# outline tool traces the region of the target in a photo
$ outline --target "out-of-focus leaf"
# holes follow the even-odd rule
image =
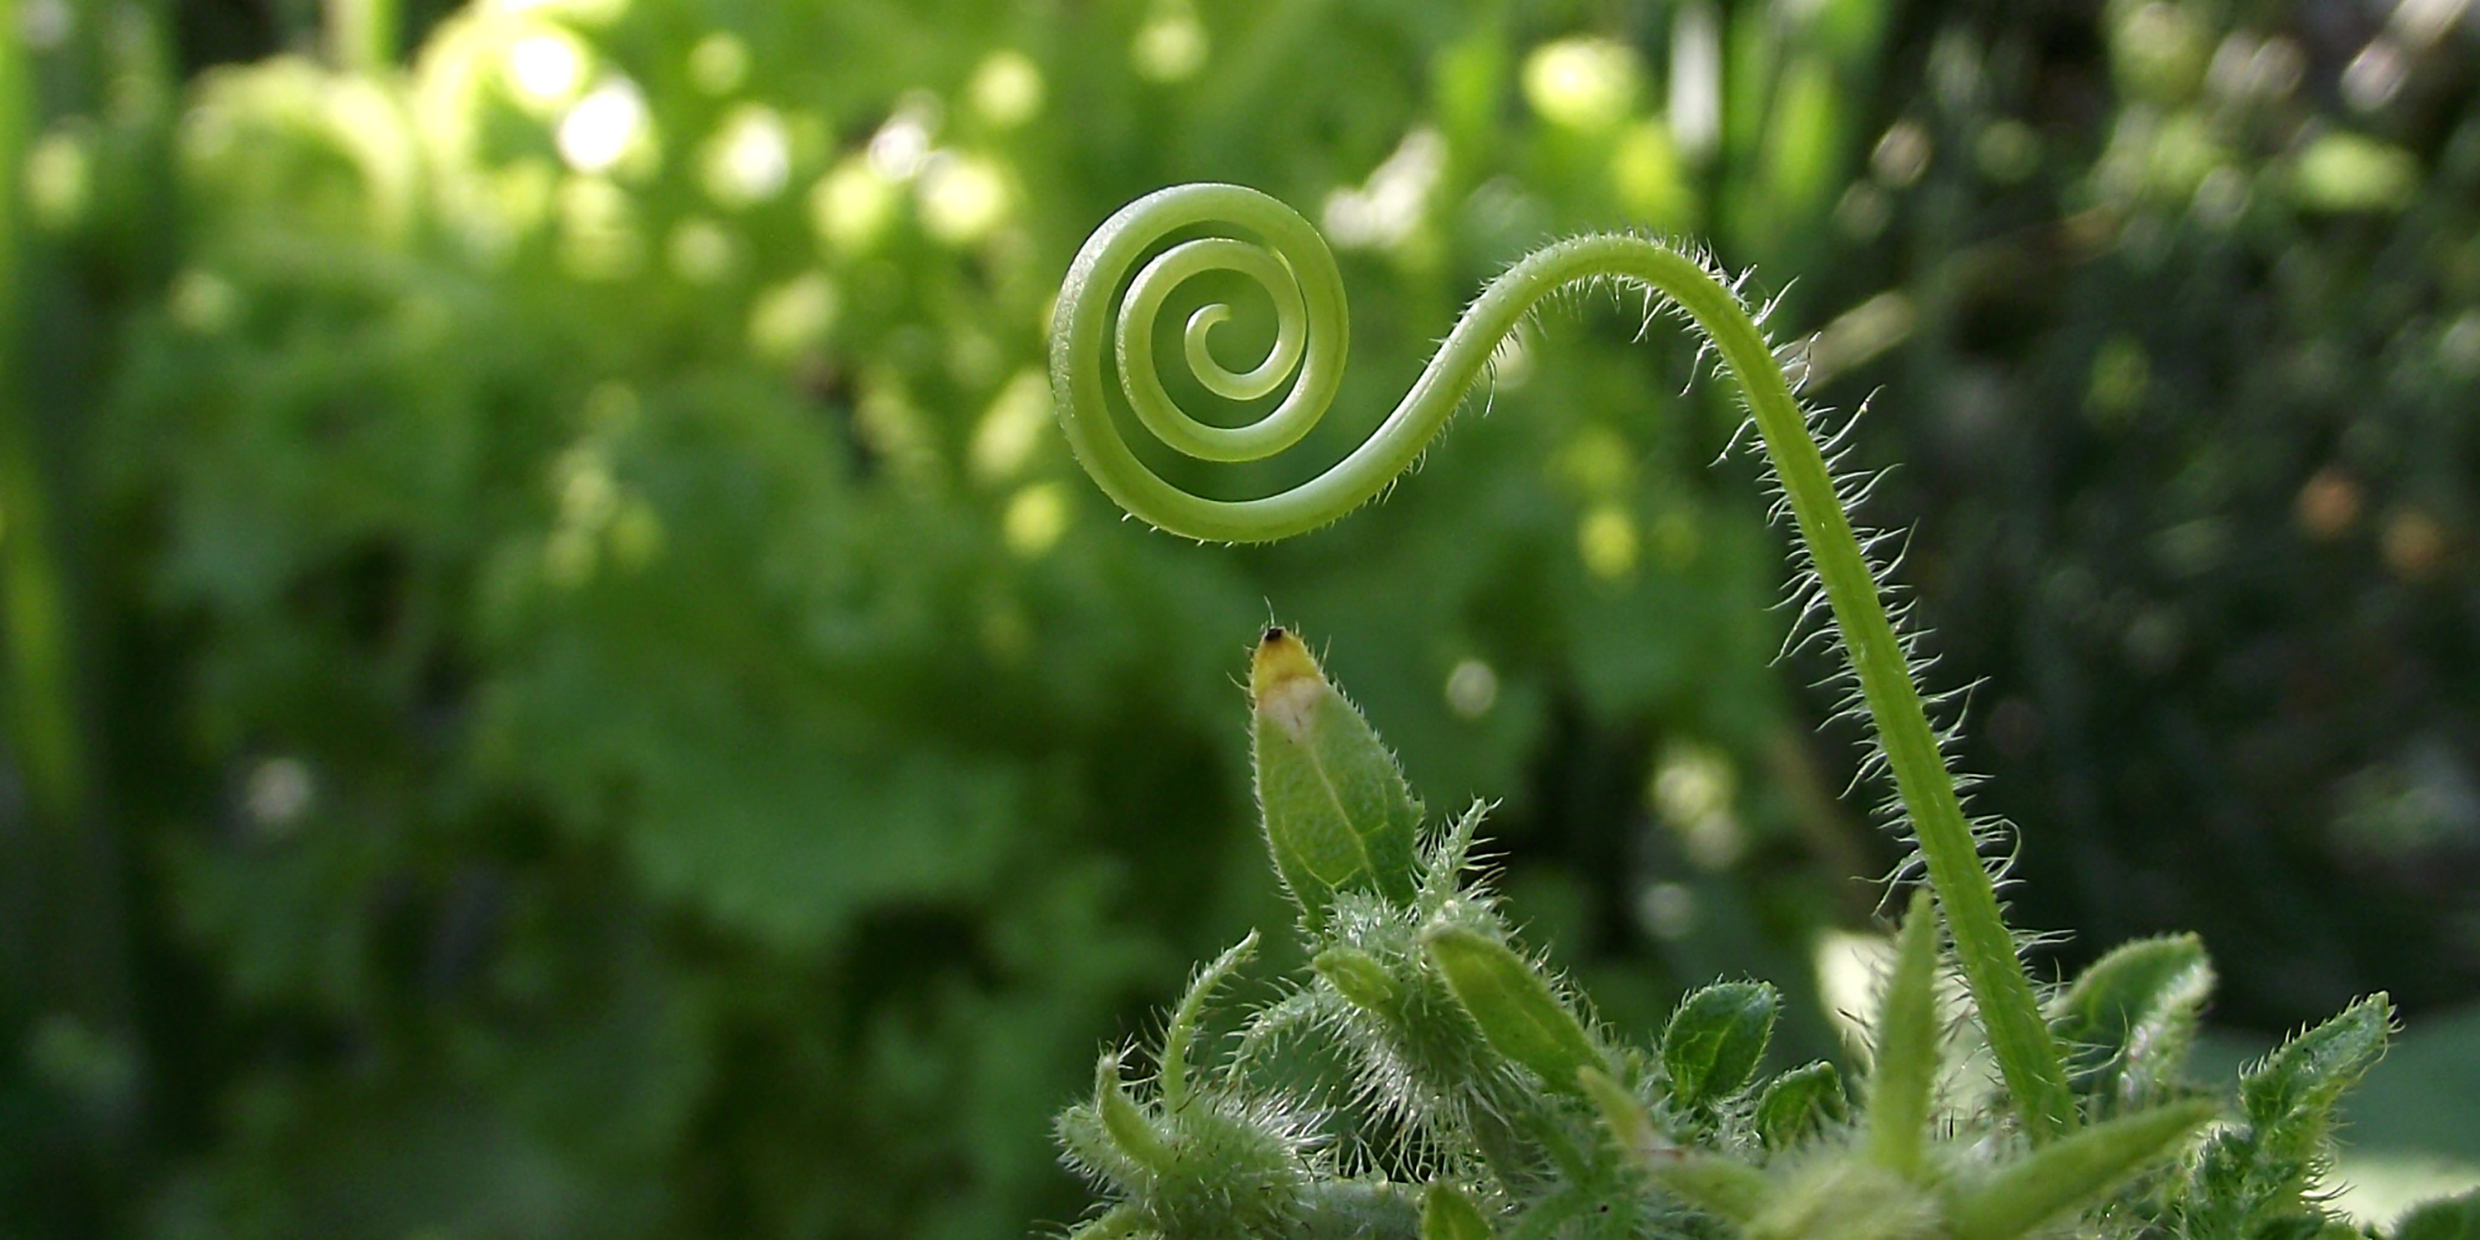
[[[2051,1031],[2069,1051],[2069,1067],[2076,1090],[2105,1113],[2144,1103],[2176,1084],[2175,1076],[2194,1037],[2198,1009],[2210,993],[2214,977],[2200,941],[2192,935],[2140,940],[2119,946],[2089,967],[2050,1006]]]
[[[2480,1189],[2454,1197],[2425,1203],[2404,1214],[2394,1225],[2390,1240],[2472,1240],[2480,1235]]]
[[[1752,1123],[1768,1148],[1782,1148],[1803,1140],[1826,1125],[1840,1123],[1849,1118],[1849,1102],[1839,1074],[1832,1064],[1820,1061],[1787,1071],[1769,1082],[1759,1096]]]

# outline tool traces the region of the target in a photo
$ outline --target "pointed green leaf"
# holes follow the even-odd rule
[[[2068,1050],[2071,1081],[2079,1095],[2094,1100],[2099,1114],[2142,1104],[2171,1087],[2193,1037],[2199,1009],[2213,987],[2214,974],[2200,941],[2192,934],[2134,941],[2116,948],[2094,963],[2051,1005],[2050,1022],[2053,1033]]]
[[[2331,1020],[2298,1035],[2241,1075],[2238,1103],[2248,1123],[2214,1134],[2194,1166],[2184,1211],[2186,1231],[2194,1235],[2246,1237],[2250,1240],[2314,1240],[2328,1220],[2316,1190],[2319,1173],[2328,1155],[2334,1108],[2340,1097],[2382,1055],[2390,1029],[2390,1003],[2380,994],[2362,1000]]]
[[[2197,1099],[2130,1114],[2090,1126],[2053,1141],[1981,1182],[1956,1191],[1947,1212],[1951,1240],[2013,1240],[2100,1194],[2147,1165],[2172,1153],[2180,1141],[2219,1112],[2218,1103]]]
[[[1097,1065],[1095,1109],[1112,1143],[1123,1156],[1158,1174],[1171,1169],[1177,1161],[1144,1112],[1126,1093],[1120,1077],[1118,1056],[1106,1053]]]
[[[1839,1074],[1832,1063],[1817,1061],[1786,1072],[1772,1080],[1759,1096],[1752,1122],[1763,1143],[1770,1149],[1786,1148],[1807,1138],[1830,1124],[1839,1124],[1849,1117],[1848,1101]]]
[[[2390,1240],[2480,1240],[2480,1188],[2456,1196],[2423,1203],[2406,1212],[2396,1224]]]
[[[2363,999],[2330,1020],[2291,1039],[2259,1065],[2241,1074],[2240,1105],[2255,1131],[2255,1143],[2264,1155],[2283,1160],[2308,1158],[2320,1150],[2331,1128],[2331,1112],[2336,1102],[2383,1054],[2390,1034],[2392,1013],[2389,997],[2381,992]]]
[[[1928,890],[1916,890],[1900,930],[1893,970],[1886,983],[1878,1020],[1875,1059],[1869,1079],[1868,1116],[1870,1157],[1879,1165],[1909,1178],[1922,1173],[1922,1144],[1940,1058],[1940,1026],[1935,985],[1939,952],[1937,924]]]
[[[1704,987],[1687,997],[1675,1012],[1663,1037],[1661,1053],[1675,1099],[1686,1106],[1706,1106],[1740,1088],[1750,1079],[1763,1056],[1781,1002],[1774,987],[1760,982],[1735,982]]]
[[[1251,689],[1256,787],[1273,861],[1312,930],[1321,927],[1337,890],[1373,890],[1402,903],[1414,895],[1415,849],[1420,813],[1396,761],[1358,711],[1329,683],[1298,637],[1279,627],[1267,629],[1252,658]]]
[[[1422,936],[1426,952],[1460,1005],[1470,1014],[1486,1040],[1496,1052],[1536,1073],[1549,1088],[1569,1094],[1580,1093],[1579,1070],[1601,1066],[1601,1058],[1579,1020],[1557,998],[1546,979],[1530,964],[1501,942],[1461,926],[1439,926]]]
[[[1476,801],[1443,830],[1433,837],[1418,859],[1417,906],[1426,912],[1433,912],[1464,891],[1479,827],[1490,807],[1488,802]]]
[[[1468,1195],[1456,1186],[1443,1182],[1430,1184],[1423,1196],[1420,1228],[1421,1240],[1490,1240],[1491,1229],[1487,1219]]]

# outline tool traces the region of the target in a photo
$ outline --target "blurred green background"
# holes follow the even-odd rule
[[[1754,973],[1804,996],[1781,1054],[1832,1054],[1833,946],[1866,926],[1893,849],[1846,799],[1853,736],[1819,730],[1813,655],[1778,665],[1784,556],[1743,457],[1715,466],[1737,414],[1673,330],[1596,296],[1565,303],[1508,352],[1496,386],[1386,503],[1318,536],[1266,549],[1197,548],[1123,522],[1069,461],[1048,408],[1044,318],[1074,247],[1117,204],[1172,181],[1236,180],[1295,203],[1328,231],[1353,294],[1355,356],[1342,408],[1295,458],[1222,476],[1160,463],[1214,493],[1264,492],[1335,458],[1393,402],[1481,279],[1549,237],[1604,226],[1699,237],[1771,293],[1825,403],[1873,401],[1857,452],[1890,473],[1865,515],[1914,533],[1903,573],[1969,707],[1983,802],[2024,826],[2014,903],[2063,971],[2126,935],[2194,927],[2218,959],[2230,1062],[2366,990],[2391,990],[2412,1030],[2355,1114],[2360,1147],[2447,1182],[2480,1180],[2480,499],[2480,18],[2464,0],[1504,3],[1480,0],[571,0],[0,0],[0,927],[0,1235],[117,1237],[993,1237],[1073,1219],[1083,1204],[1046,1135],[1103,1044],[1140,1035],[1193,960],[1285,915],[1254,835],[1238,674],[1269,614],[1310,633],[1439,811],[1488,797],[1516,911],[1623,1024],[1648,1027],[1688,983]]]

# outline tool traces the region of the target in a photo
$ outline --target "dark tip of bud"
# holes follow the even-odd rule
[[[1265,630],[1261,639],[1261,644],[1273,644],[1282,641],[1286,635],[1286,630],[1280,626],[1270,626]]]

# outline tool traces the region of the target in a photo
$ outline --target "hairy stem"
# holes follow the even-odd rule
[[[1212,462],[1262,459],[1299,441],[1325,412],[1340,381],[1348,327],[1339,273],[1325,244],[1302,218],[1270,197],[1233,185],[1190,185],[1163,190],[1122,208],[1087,241],[1064,283],[1053,327],[1051,364],[1056,405],[1071,446],[1091,476],[1128,511],[1168,531],[1202,540],[1266,542],[1322,526],[1375,497],[1409,467],[1486,373],[1492,352],[1542,299],[1575,282],[1614,280],[1648,288],[1684,311],[1711,343],[1742,391],[1839,628],[2002,1074],[2030,1133],[2043,1140],[2067,1131],[2076,1116],[2061,1057],[2022,967],[1876,582],[1794,393],[1765,336],[1736,294],[1701,262],[1651,238],[1594,234],[1553,244],[1521,260],[1482,290],[1409,391],[1372,435],[1332,468],[1289,490],[1250,500],[1216,500],[1185,492],[1153,472],[1124,440],[1106,398],[1110,370],[1139,421],[1175,450]],[[1184,356],[1200,383],[1224,399],[1256,400],[1293,381],[1277,408],[1257,423],[1235,428],[1206,425],[1174,406],[1155,369],[1153,324],[1174,287],[1191,276],[1215,270],[1238,272],[1266,288],[1279,316],[1277,340],[1262,364],[1242,374],[1226,370],[1207,349],[1207,337],[1230,310],[1208,305],[1187,322]],[[1236,228],[1256,235],[1255,244],[1219,236],[1179,240],[1204,228]]]
[[[1187,1105],[1191,1085],[1188,1055],[1197,1028],[1204,1018],[1205,1006],[1214,989],[1238,970],[1255,952],[1257,933],[1252,931],[1199,973],[1169,1022],[1159,1060],[1163,1105],[1175,1110]]]

